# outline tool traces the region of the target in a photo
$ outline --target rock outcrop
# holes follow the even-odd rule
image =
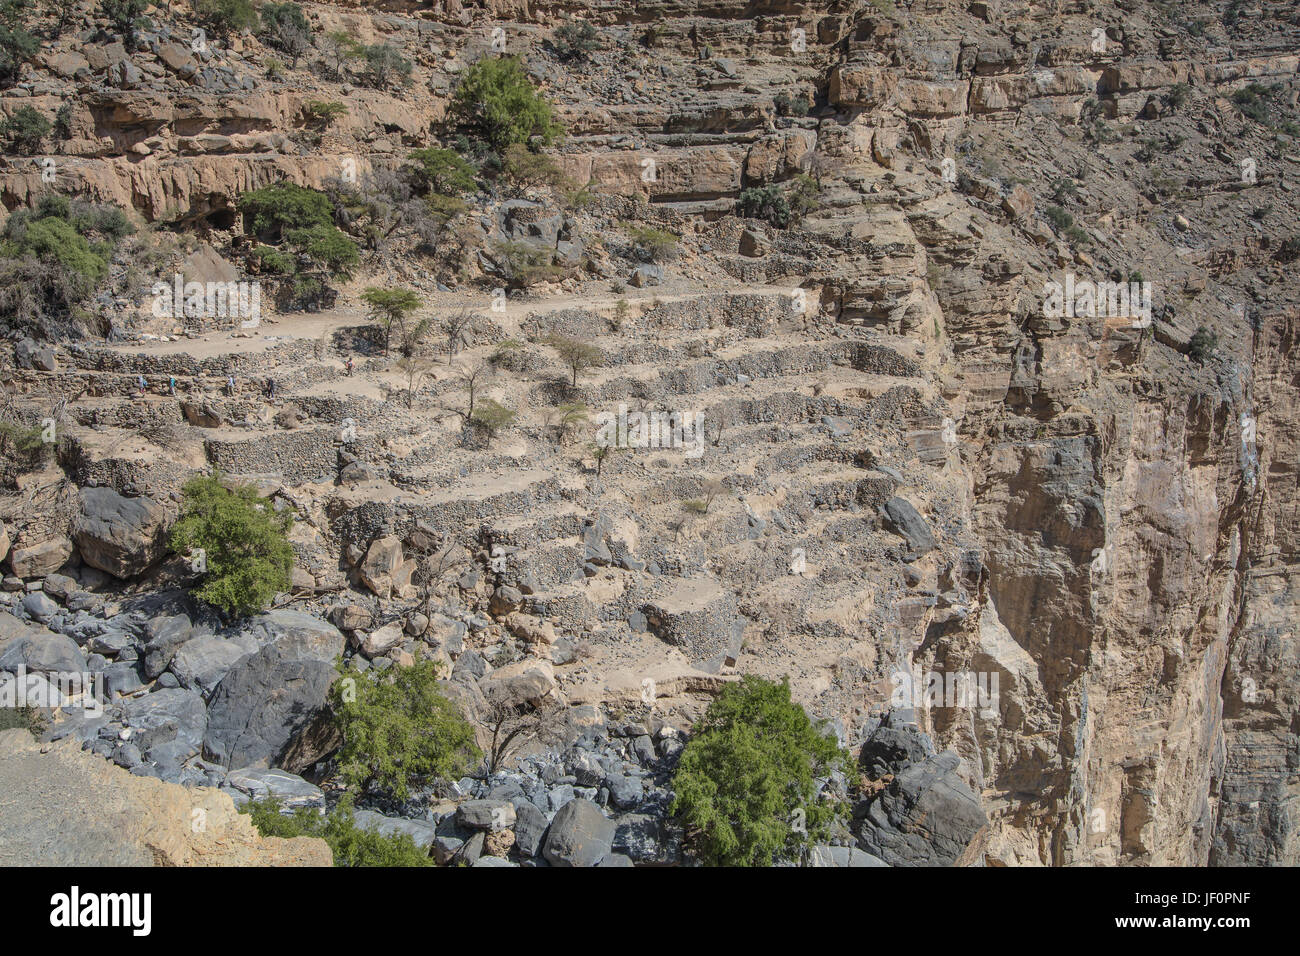
[[[10,866],[331,866],[333,856],[324,840],[302,837],[287,839],[259,836],[247,816],[239,814],[229,796],[214,789],[183,787],[132,774],[79,748],[74,741],[65,741],[52,747],[39,745],[26,730],[0,730],[0,862]]]

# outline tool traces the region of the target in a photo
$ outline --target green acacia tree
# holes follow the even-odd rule
[[[376,676],[348,669],[331,687],[331,709],[343,743],[337,755],[338,774],[350,787],[359,789],[372,786],[405,801],[413,788],[430,780],[455,778],[469,770],[482,757],[473,729],[455,705],[438,689],[439,669],[436,661],[422,660],[409,667],[397,667]]]
[[[802,844],[823,834],[839,808],[818,800],[815,779],[837,769],[847,774],[853,769],[850,757],[830,734],[812,722],[803,708],[791,700],[788,678],[777,684],[749,674],[738,683],[726,687],[695,726],[676,770],[673,785],[675,796],[671,809],[685,825],[696,853],[705,864],[724,866],[768,866],[781,855],[793,855]]]
[[[278,512],[249,485],[226,489],[219,474],[193,477],[183,488],[181,517],[172,528],[169,543],[173,550],[190,556],[191,566],[205,575],[202,584],[194,593],[196,597],[228,614],[242,616],[265,609],[275,594],[290,587],[294,553],[286,537],[294,521],[291,512]]]
[[[23,62],[36,54],[40,48],[40,40],[28,30],[27,20],[30,10],[30,4],[21,0],[0,0],[0,80],[7,81],[16,77]]]
[[[475,190],[475,169],[453,150],[440,148],[421,148],[411,152],[408,158],[413,165],[415,176],[424,190],[436,195],[458,197]]]
[[[403,344],[410,340],[407,330],[408,318],[424,304],[418,293],[408,289],[389,289],[372,287],[365,290],[360,298],[369,308],[371,320],[382,326],[385,332],[385,355],[389,350],[393,326],[398,326]]]
[[[452,115],[467,125],[478,129],[495,150],[502,153],[510,144],[525,143],[538,136],[544,144],[552,143],[562,130],[555,119],[552,105],[532,83],[521,61],[516,57],[482,58],[466,71],[456,89],[450,109]]]

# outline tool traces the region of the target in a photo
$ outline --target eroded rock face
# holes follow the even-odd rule
[[[259,836],[248,816],[239,814],[228,795],[207,787],[188,788],[131,773],[83,750],[71,739],[45,751],[25,730],[0,730],[0,859],[15,863],[67,866],[331,866],[333,857],[325,841],[306,837],[287,839]],[[203,828],[195,827],[196,812],[204,821]]]

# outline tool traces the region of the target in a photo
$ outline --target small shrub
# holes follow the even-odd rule
[[[171,530],[170,543],[172,550],[197,556],[201,550],[206,569],[203,584],[194,593],[197,598],[231,615],[248,615],[264,609],[277,592],[288,590],[295,555],[286,537],[294,521],[291,512],[277,512],[248,485],[228,490],[217,475],[193,477],[183,488],[181,517]]]
[[[1175,110],[1181,108],[1187,101],[1190,95],[1190,86],[1186,83],[1179,83],[1174,85],[1164,97],[1166,105]]]
[[[367,81],[376,89],[385,90],[394,85],[404,85],[409,78],[413,67],[412,62],[401,55],[400,51],[391,44],[383,43],[365,47],[362,53],[362,58],[365,64]]]
[[[669,261],[678,252],[679,237],[673,233],[654,227],[625,224],[635,245],[645,259],[658,263]]]
[[[1070,228],[1074,223],[1074,219],[1072,215],[1062,208],[1058,206],[1049,206],[1044,211],[1044,215],[1057,231],[1061,231]]]
[[[774,97],[773,104],[776,114],[783,117],[799,117],[806,116],[810,110],[808,98],[802,94],[793,94],[786,92],[781,92]]]
[[[741,192],[736,204],[736,211],[738,215],[749,218],[764,219],[781,229],[790,224],[791,214],[789,203],[775,184],[761,187],[752,187]]]
[[[47,725],[47,718],[41,710],[28,706],[20,707],[0,706],[0,731],[19,728],[27,730],[34,736],[39,737],[45,732]]]
[[[517,413],[513,410],[492,399],[481,399],[470,418],[472,424],[487,434],[489,440],[494,440],[499,434],[513,423]]]
[[[1211,356],[1217,347],[1217,335],[1212,331],[1203,325],[1198,327],[1190,340],[1188,354],[1195,361],[1202,364]]]
[[[313,808],[299,807],[290,814],[284,813],[278,800],[272,797],[251,801],[238,811],[249,815],[254,826],[262,837],[292,838],[304,836],[324,839],[331,849],[335,866],[375,867],[413,867],[434,865],[434,860],[407,834],[385,835],[357,826],[351,796],[347,794],[329,814],[323,814]]]
[[[1263,122],[1267,119],[1269,90],[1259,84],[1251,83],[1233,93],[1231,99],[1243,115],[1258,122]]]
[[[30,155],[39,151],[44,138],[50,134],[52,126],[49,120],[31,106],[24,105],[18,108],[9,119],[0,124],[0,136],[5,142],[10,150],[21,155]]]
[[[525,289],[540,282],[556,280],[563,277],[568,270],[555,262],[553,250],[524,242],[506,241],[495,243],[492,247],[493,257],[503,274],[508,287],[512,289]]]
[[[556,29],[552,46],[560,60],[577,60],[586,59],[590,53],[601,48],[598,31],[591,23],[583,19],[576,19],[563,24]]]
[[[352,788],[372,787],[403,801],[409,798],[412,789],[435,779],[453,779],[468,771],[481,756],[473,730],[457,708],[438,688],[439,668],[435,661],[420,660],[410,667],[401,667],[373,675],[348,669],[331,688],[330,698],[335,724],[344,741],[336,757],[339,775]]]
[[[348,113],[346,105],[336,101],[324,101],[314,100],[306,103],[302,108],[302,112],[305,122],[323,129],[328,128],[335,120]]]
[[[256,32],[260,24],[260,20],[257,9],[250,0],[195,0],[194,11],[197,18],[208,30],[219,37],[228,38],[244,32]]]
[[[127,50],[134,50],[136,43],[139,26],[147,21],[143,16],[145,10],[149,5],[148,0],[100,0],[99,9],[100,15],[108,19],[112,28],[122,40]]]
[[[27,15],[32,6],[25,0],[0,0],[0,80],[10,81],[16,78],[20,70],[21,64],[36,54],[40,48],[40,41],[27,29]]]

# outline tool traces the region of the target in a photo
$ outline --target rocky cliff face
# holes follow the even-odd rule
[[[59,476],[165,501],[189,471],[207,462],[266,483],[310,530],[294,541],[307,588],[352,587],[344,629],[364,657],[409,655],[430,627],[427,584],[486,658],[546,657],[571,705],[638,706],[649,678],[683,724],[731,673],[790,674],[799,700],[859,742],[889,709],[962,758],[937,790],[976,794],[989,823],[971,851],[990,865],[1295,865],[1299,670],[1293,594],[1300,526],[1296,276],[1300,23],[1291,4],[949,2],[445,3],[303,5],[317,30],[397,43],[416,66],[405,91],[363,89],[304,66],[266,80],[267,49],[251,36],[191,49],[185,8],[160,13],[138,52],[101,38],[90,10],[0,94],[0,112],[71,105],[70,131],[52,158],[60,190],[129,207],[149,222],[195,231],[223,250],[240,239],[239,194],[278,179],[319,187],[345,170],[389,170],[440,132],[458,73],[500,39],[541,79],[569,133],[553,153],[570,177],[600,198],[570,224],[589,244],[587,270],[491,313],[488,274],[430,275],[419,260],[382,261],[316,326],[289,319],[256,346],[227,336],[60,349],[58,369],[17,369],[12,386],[33,409],[54,395],[80,394]],[[424,289],[435,308],[483,308],[469,351],[558,331],[599,344],[607,365],[568,392],[527,373],[493,387],[523,415],[515,436],[485,452],[459,449],[460,431],[436,411],[461,386],[437,373],[413,408],[391,366],[371,358],[364,387],[310,342],[361,320],[354,293],[377,279]],[[641,454],[607,464],[603,483],[546,429],[565,400],[700,410],[721,428],[694,466]],[[36,481],[4,511],[15,576],[29,580],[93,559],[71,549],[75,499]],[[811,173],[820,186],[817,206],[787,230],[734,214],[741,191]],[[658,273],[628,273],[611,235],[636,216],[681,234],[681,255]],[[1150,287],[1143,308],[1051,308],[1051,289],[1088,281]],[[996,680],[994,700],[975,706],[900,689],[899,674]],[[558,22],[580,14],[596,25],[603,47],[579,64],[560,64],[546,47]],[[3,158],[0,200],[12,212],[46,190],[37,158]],[[191,405],[129,398],[136,374],[179,375]],[[278,377],[281,402],[216,394],[229,371]],[[309,135],[301,110],[318,99],[345,100],[349,112],[321,135]],[[687,522],[678,502],[704,496],[710,479],[727,479],[726,502]],[[370,620],[422,617],[386,642],[373,640]],[[655,295],[627,293],[622,279],[660,283]],[[454,571],[442,587],[428,568],[435,556]],[[596,647],[587,661],[571,653],[580,637]]]

